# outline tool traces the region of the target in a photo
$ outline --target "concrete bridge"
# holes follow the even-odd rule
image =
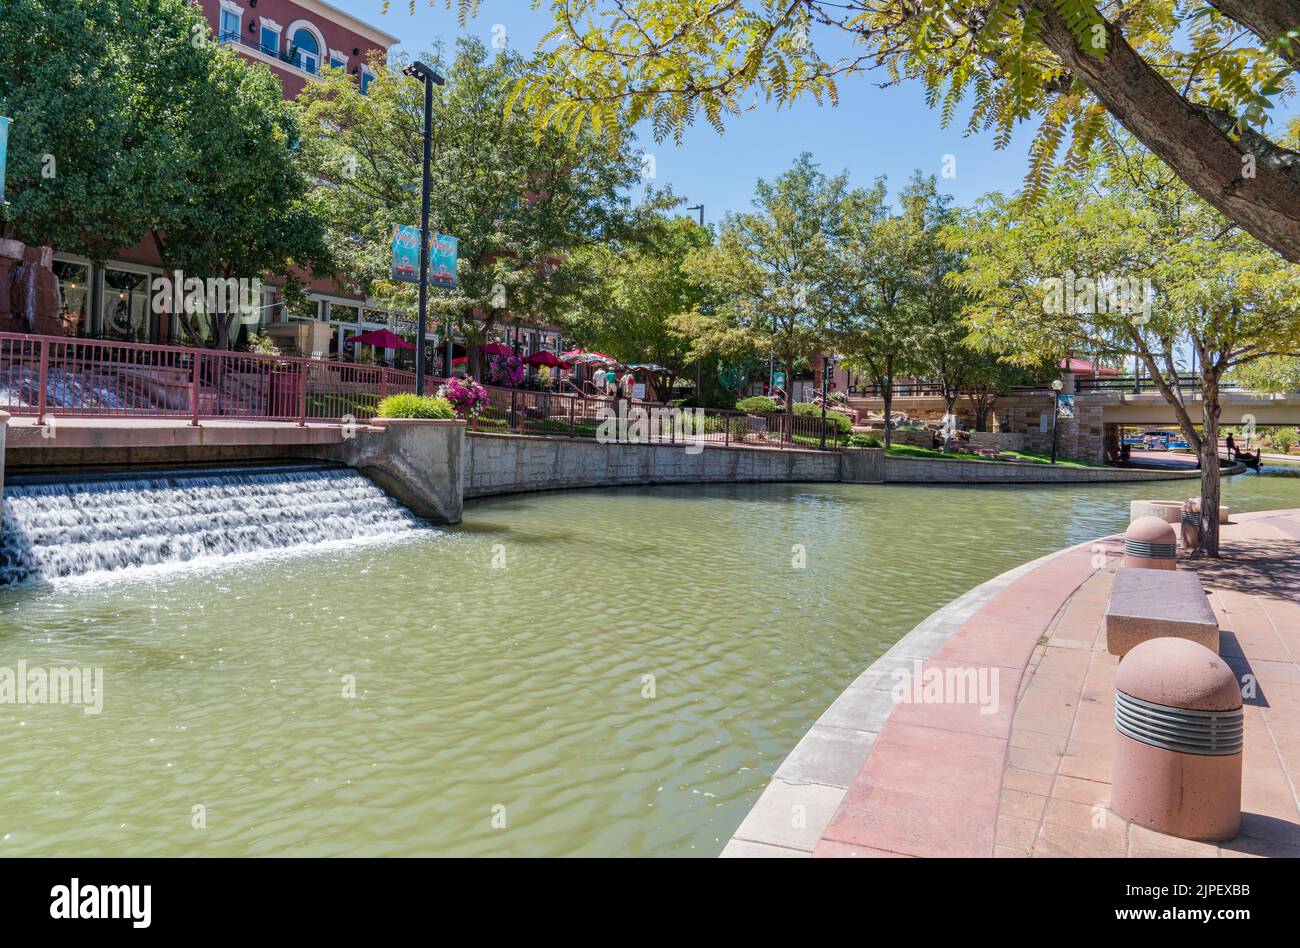
[[[1074,391],[1075,417],[1061,420],[1057,435],[1060,455],[1080,460],[1103,460],[1106,439],[1117,434],[1119,427],[1175,427],[1178,423],[1173,406],[1157,391],[1128,392],[1114,389]],[[1000,396],[993,405],[993,420],[999,430],[1024,434],[1028,451],[1049,451],[1051,447],[1051,389]],[[1266,395],[1245,391],[1223,391],[1220,397],[1220,425],[1300,426],[1300,394]],[[938,422],[946,411],[943,398],[937,395],[899,395],[893,398],[892,409],[920,420]],[[1194,424],[1203,422],[1202,399],[1198,392],[1183,390],[1184,403]],[[860,412],[883,413],[883,398],[854,396],[849,403]],[[959,419],[968,424],[975,423],[973,402],[963,396],[955,406]]]

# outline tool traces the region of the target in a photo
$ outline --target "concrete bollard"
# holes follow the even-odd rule
[[[1132,523],[1125,533],[1124,550],[1125,554],[1120,566],[1130,568],[1176,570],[1177,535],[1172,525],[1157,517],[1143,517]]]
[[[1123,819],[1169,835],[1202,841],[1220,841],[1234,838],[1240,830],[1244,718],[1240,688],[1231,670],[1215,653],[1194,642],[1176,638],[1155,638],[1137,645],[1122,660],[1116,672],[1115,718],[1116,742],[1110,809]]]
[[[1190,549],[1195,547],[1199,541],[1200,521],[1200,497],[1191,497],[1182,505],[1180,537],[1184,548]],[[1220,505],[1218,513],[1218,521],[1220,525],[1226,525],[1230,523],[1230,507]]]
[[[1153,516],[1163,520],[1168,523],[1176,525],[1180,522],[1181,510],[1183,506],[1182,502],[1172,501],[1139,501],[1130,502],[1130,524],[1144,517]]]

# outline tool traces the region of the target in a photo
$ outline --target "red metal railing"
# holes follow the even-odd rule
[[[485,386],[490,400],[473,424],[474,430],[510,432],[524,434],[607,438],[644,443],[702,442],[712,444],[760,447],[821,449],[824,430],[826,449],[838,448],[840,435],[838,425],[832,418],[823,423],[820,415],[772,414],[749,414],[737,411],[678,408],[661,404],[635,401],[620,406],[615,399],[520,389]]]
[[[385,396],[415,390],[414,372],[350,363],[192,348],[9,333],[0,333],[0,409],[15,415],[35,415],[42,424],[47,416],[187,419],[195,425],[202,420],[235,419],[254,421],[332,422],[371,419]],[[474,429],[535,435],[604,436],[651,443],[699,442],[762,447],[820,448],[824,430],[826,448],[838,447],[838,427],[815,416],[681,409],[644,402],[624,403],[620,427],[617,401],[580,395],[486,386],[490,403],[473,423]],[[434,393],[442,380],[426,376],[426,391]]]
[[[0,333],[0,409],[15,415],[36,415],[41,422],[47,413],[70,417],[168,418],[279,421],[338,421],[348,418],[364,421],[374,416],[379,401],[389,393],[414,390],[414,374],[383,367],[281,356],[272,356],[172,346]],[[432,389],[438,381],[429,377],[426,384]]]

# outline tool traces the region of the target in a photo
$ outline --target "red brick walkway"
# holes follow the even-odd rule
[[[1242,835],[1220,846],[1188,842],[1129,825],[1108,810],[1115,659],[1105,651],[1101,619],[1120,548],[1116,537],[1069,551],[1020,577],[972,615],[923,666],[923,671],[997,674],[996,712],[992,702],[897,703],[814,848],[816,856],[1015,856],[1300,855],[1300,631],[1300,510],[1241,516],[1223,531],[1222,561],[1195,564],[1221,623],[1221,653],[1247,686]]]

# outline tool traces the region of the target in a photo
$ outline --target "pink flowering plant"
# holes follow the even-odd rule
[[[440,387],[436,395],[449,401],[458,415],[466,418],[477,417],[486,406],[488,401],[488,395],[484,387],[472,378],[451,377]]]
[[[527,375],[527,367],[523,360],[516,354],[492,357],[489,363],[488,379],[491,384],[515,387],[521,385]]]

